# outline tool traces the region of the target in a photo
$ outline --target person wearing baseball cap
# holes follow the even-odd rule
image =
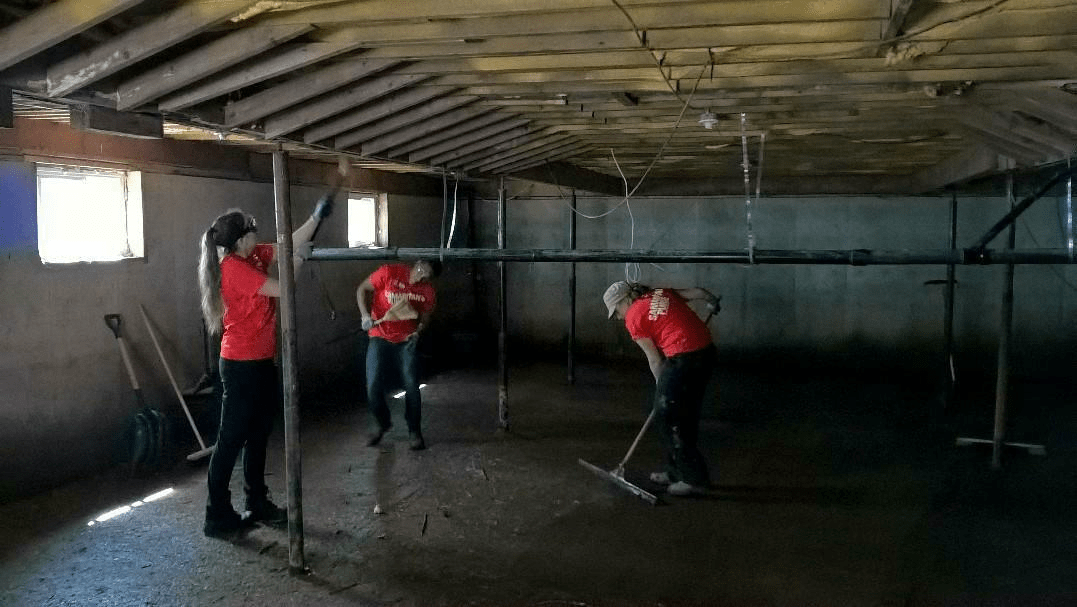
[[[641,284],[618,281],[609,286],[602,297],[610,319],[623,320],[631,337],[645,354],[656,382],[653,405],[667,459],[666,471],[651,473],[651,482],[666,485],[669,494],[679,497],[704,494],[711,482],[707,465],[697,446],[698,432],[704,394],[716,361],[717,352],[706,323],[688,305],[688,301],[704,301],[711,315],[718,311],[720,298],[700,287],[681,289],[649,287]]]

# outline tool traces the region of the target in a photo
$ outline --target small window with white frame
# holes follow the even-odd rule
[[[377,193],[359,193],[353,192],[348,194],[348,243],[351,248],[377,248],[387,246],[386,231],[386,195]]]
[[[144,257],[143,214],[141,172],[118,169],[38,163],[36,169],[38,235],[38,252],[43,263],[105,262]]]

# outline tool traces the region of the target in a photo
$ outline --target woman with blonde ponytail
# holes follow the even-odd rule
[[[267,440],[280,404],[280,376],[274,363],[276,347],[276,302],[280,295],[280,283],[268,275],[277,258],[277,245],[257,243],[255,217],[238,209],[231,209],[216,219],[201,237],[198,276],[202,313],[210,332],[221,335],[220,375],[223,388],[220,425],[208,472],[208,493],[204,532],[209,537],[226,537],[258,521],[274,524],[286,523],[286,511],[270,501],[264,478]],[[331,214],[335,185],[318,203],[309,219],[292,234],[296,252],[307,250],[320,222]],[[243,470],[247,512],[242,516],[233,509],[229,487],[232,472],[240,450],[244,450]],[[297,269],[303,260],[298,253],[293,261]]]

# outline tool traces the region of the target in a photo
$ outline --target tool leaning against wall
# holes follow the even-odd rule
[[[139,408],[138,412],[133,416],[129,431],[130,441],[128,455],[132,473],[146,472],[154,469],[163,463],[165,440],[167,433],[167,420],[164,415],[146,403],[132,364],[129,352],[121,331],[122,317],[118,314],[108,314],[103,317],[106,324],[112,332],[119,346],[121,357]]]
[[[186,459],[193,462],[199,460],[212,454],[215,444],[207,447],[195,423],[182,392],[179,387],[165,357],[156,333],[149,319],[144,306],[139,304],[140,311],[147,330],[150,335],[161,363],[165,370],[171,385],[176,395],[180,405],[186,416],[199,445],[200,449],[188,455]]]

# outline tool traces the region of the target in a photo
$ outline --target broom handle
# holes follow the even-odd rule
[[[140,304],[140,310],[150,336],[160,359],[181,406],[193,430],[201,449],[206,449],[206,446],[199,432],[182,394],[161,349],[155,332],[147,316],[144,306]]]
[[[618,466],[618,470],[623,469],[626,464],[634,452],[638,444],[654,419],[657,410],[653,407],[643,426],[630,447],[624,458]]]

